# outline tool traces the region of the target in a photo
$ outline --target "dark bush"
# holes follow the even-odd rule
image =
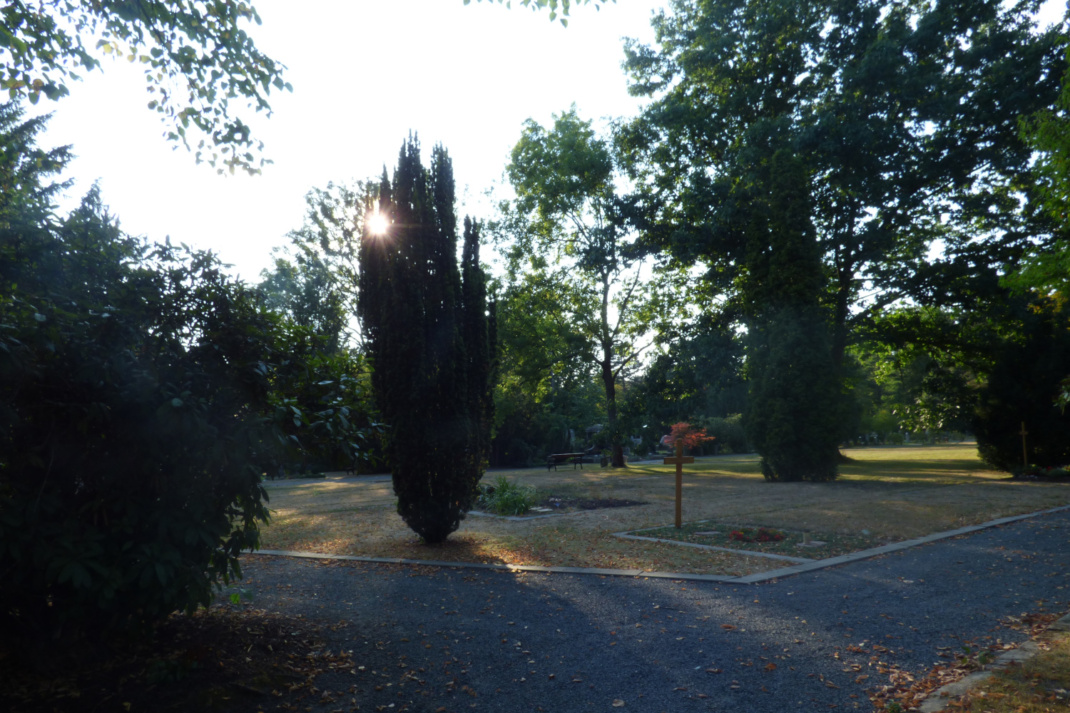
[[[705,446],[705,452],[711,453],[717,452],[744,453],[751,452],[747,442],[741,414],[734,414],[724,418],[709,418],[701,419],[698,424],[705,427],[707,434],[717,439],[712,443]]]
[[[250,293],[226,277],[213,257],[167,246],[151,248],[122,235],[93,192],[65,222],[27,221],[20,228],[9,222],[0,242],[0,619],[17,640],[46,644],[60,638],[101,635],[133,624],[149,624],[173,612],[209,603],[215,582],[239,575],[238,553],[258,544],[258,524],[268,518],[260,475],[272,464],[277,441],[268,426],[268,384],[276,330],[274,317],[260,309]],[[5,196],[4,210],[17,215],[24,206]]]
[[[1024,422],[1027,432],[1028,459],[1031,465],[1054,467],[1070,464],[1070,409],[1062,410],[1055,402],[1062,381],[1070,370],[1070,309],[1049,304],[1038,308],[1026,316],[1021,334],[1004,345],[979,399],[974,426],[980,455],[988,464],[1005,471],[1020,470],[1023,466],[1021,427]]]

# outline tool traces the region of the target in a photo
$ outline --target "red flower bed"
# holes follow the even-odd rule
[[[729,533],[730,539],[742,542],[776,542],[784,540],[786,536],[782,531],[761,527],[756,530],[747,528],[746,529],[734,530]]]

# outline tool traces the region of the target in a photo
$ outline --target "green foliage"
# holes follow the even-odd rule
[[[497,289],[497,312],[500,347],[499,376],[495,389],[495,420],[491,463],[500,466],[527,466],[544,461],[546,453],[568,452],[581,447],[580,439],[572,437],[591,424],[605,422],[604,390],[592,372],[593,357],[589,352],[589,342],[572,327],[574,320],[582,319],[584,301],[572,282],[552,280],[545,271],[531,269]]]
[[[479,225],[465,219],[461,270],[457,264],[457,223],[454,211],[454,185],[451,160],[442,146],[434,148],[430,170],[423,168],[418,141],[411,137],[402,147],[392,184],[385,174],[379,187],[379,211],[389,223],[385,234],[375,235],[366,228],[360,243],[359,311],[372,369],[372,387],[378,409],[389,428],[387,449],[400,516],[426,542],[440,542],[456,529],[477,496],[477,486],[486,464],[493,411],[492,394],[496,332],[493,304],[487,309],[485,279],[478,258]]]
[[[0,208],[0,237],[15,239],[17,235],[34,230],[51,217],[54,199],[70,182],[45,184],[44,179],[59,173],[71,158],[70,146],[43,151],[35,145],[35,137],[44,127],[49,117],[43,116],[24,121],[24,113],[18,102],[5,102],[0,105],[0,183],[3,191]]]
[[[266,161],[258,157],[263,145],[252,137],[250,128],[232,109],[232,100],[243,99],[256,111],[270,112],[268,97],[271,90],[292,89],[282,78],[283,66],[260,52],[242,25],[261,21],[251,3],[201,0],[141,0],[136,3],[101,3],[82,0],[52,0],[42,3],[6,3],[0,12],[0,86],[12,98],[25,97],[34,104],[43,96],[55,100],[68,94],[67,81],[80,79],[79,73],[97,68],[103,55],[134,62],[144,68],[150,99],[148,107],[161,115],[170,138],[193,150],[198,161],[204,160],[219,170],[258,172]]]
[[[981,392],[974,425],[980,455],[988,463],[1003,470],[1012,471],[1023,465],[1022,439],[1019,434],[1023,421],[1027,431],[1028,460],[1032,464],[1048,467],[1070,464],[1070,413],[1060,409],[1053,401],[1070,362],[1070,310],[1064,305],[1041,302],[1026,319],[1020,338],[1010,338],[1003,343],[987,384]]]
[[[549,10],[549,17],[551,21],[558,19],[560,11],[560,21],[563,26],[567,26],[570,7],[574,4],[581,5],[589,3],[593,0],[517,0],[518,4],[536,11],[544,9]],[[596,9],[600,9],[600,5],[608,1],[613,3],[617,0],[594,0]],[[497,0],[498,3],[504,3],[507,7],[511,7],[511,0]],[[472,0],[464,0],[464,4],[468,5]]]
[[[499,466],[522,467],[545,463],[545,455],[552,453],[571,452],[586,447],[584,440],[584,427],[604,421],[601,389],[595,380],[589,378],[572,380],[549,374],[546,379],[546,389],[534,392],[523,385],[509,369],[508,363],[504,363],[495,394],[495,419],[492,463]],[[503,337],[503,349],[509,344]]]
[[[277,358],[286,346],[275,315],[263,309],[255,293],[228,278],[214,256],[168,245],[151,246],[123,235],[93,188],[76,211],[60,221],[54,216],[51,198],[58,186],[46,182],[64,164],[67,150],[40,151],[33,146],[41,121],[19,123],[20,111],[8,104],[0,113],[0,174],[19,177],[0,193],[0,586],[0,618],[5,632],[25,646],[49,646],[77,636],[95,637],[124,627],[151,624],[174,611],[208,604],[216,585],[240,574],[238,555],[258,543],[258,526],[268,518],[262,474],[276,465],[280,442],[270,384]]]
[[[258,543],[258,525],[268,517],[261,480],[277,443],[268,421],[268,380],[275,349],[274,318],[259,307],[252,293],[227,278],[215,258],[166,245],[149,248],[121,234],[93,191],[63,223],[9,234],[0,243],[0,568],[0,613],[16,634],[44,642],[65,633],[95,634],[131,624],[150,623],[174,611],[208,604],[215,582],[240,574],[238,555]]]
[[[746,439],[746,434],[741,414],[734,414],[722,418],[718,417],[706,418],[699,421],[710,436],[716,439],[717,448],[719,453],[749,453],[751,449]]]
[[[1033,151],[1018,135],[1018,117],[1054,105],[1062,72],[1066,24],[1043,33],[1035,30],[1036,1],[973,0],[963,3],[909,3],[884,0],[801,2],[794,0],[677,0],[654,20],[655,46],[628,45],[626,63],[633,93],[651,99],[644,112],[621,132],[619,143],[635,182],[649,241],[685,262],[702,262],[727,290],[741,289],[740,270],[754,253],[748,238],[748,217],[761,190],[751,177],[777,147],[796,155],[814,181],[807,214],[814,227],[826,269],[823,300],[830,309],[832,362],[840,364],[854,326],[906,295],[926,306],[967,294],[970,283],[990,277],[992,265],[1011,263],[1032,243],[1050,241],[1052,225],[1036,209],[1030,167]],[[929,261],[930,246],[943,245],[944,259]]]
[[[612,435],[613,466],[623,466],[623,443],[618,422],[617,381],[635,363],[642,349],[638,344],[656,316],[658,291],[653,281],[643,277],[642,260],[634,248],[635,238],[622,227],[620,204],[613,185],[614,161],[611,148],[573,108],[555,117],[552,129],[528,119],[506,170],[517,197],[513,203],[501,203],[502,218],[495,227],[500,243],[506,245],[511,288],[534,288],[536,293],[552,288],[558,310],[550,311],[550,330],[566,325],[573,336],[557,343],[572,346],[571,354],[582,356],[598,373],[604,389],[606,432]]]
[[[522,515],[532,508],[536,502],[535,492],[533,488],[514,484],[503,476],[498,476],[492,486],[480,485],[479,492],[478,507],[489,512],[499,515],[508,516]]]
[[[1024,137],[1040,157],[1033,169],[1039,177],[1038,188],[1045,209],[1062,230],[1061,238],[1046,249],[1041,249],[1023,266],[1008,278],[1008,282],[1020,290],[1036,289],[1045,294],[1058,291],[1065,296],[1070,288],[1070,251],[1066,234],[1070,229],[1070,158],[1070,68],[1062,77],[1062,89],[1055,106],[1046,108],[1022,121],[1021,128]],[[1070,49],[1067,49],[1067,64],[1070,65]]]
[[[769,480],[791,481],[800,480],[825,481],[835,479],[843,417],[839,379],[831,357],[826,320],[818,304],[821,282],[820,259],[807,208],[809,201],[808,180],[798,159],[780,150],[769,161],[769,175],[758,180],[766,182],[768,199],[756,203],[757,213],[748,217],[748,270],[744,297],[749,313],[747,378],[750,387],[746,423],[749,441],[762,457],[762,474]]]
[[[262,272],[261,288],[267,296],[270,305],[285,314],[298,325],[308,327],[327,339],[326,347],[329,351],[346,346],[350,339],[349,320],[356,310],[356,289],[358,282],[357,257],[359,239],[373,187],[364,181],[351,184],[328,183],[325,188],[313,188],[305,196],[306,212],[301,226],[287,234],[290,245],[273,251],[276,257],[274,269]]]
[[[890,309],[868,322],[855,349],[871,372],[874,408],[889,410],[904,431],[916,433],[935,434],[942,431],[971,431],[980,391],[999,358],[999,354],[1007,340],[1020,340],[1020,334],[1031,313],[1026,299],[1011,293],[1001,286],[997,277],[993,274],[989,280],[973,282],[969,297],[956,298],[948,306],[915,306]]]
[[[709,430],[708,421],[739,413],[745,408],[747,387],[743,379],[743,341],[734,333],[728,314],[714,314],[712,310],[679,329],[659,335],[664,351],[653,358],[644,374],[632,384],[626,392],[622,409],[622,419],[629,431],[640,436],[648,448],[653,448],[672,423],[683,420],[703,423]],[[731,447],[738,452],[746,451],[745,440],[740,436]],[[722,435],[711,431],[721,445],[726,443]]]
[[[366,364],[362,355],[348,350],[329,351],[323,339],[307,330],[284,322],[280,329],[283,351],[273,373],[270,398],[274,409],[283,414],[280,425],[290,447],[290,455],[301,460],[302,470],[330,470],[355,469],[376,459],[379,425],[372,405]]]
[[[258,287],[268,307],[285,315],[298,327],[307,329],[322,342],[322,349],[329,354],[339,351],[345,343],[348,312],[346,302],[335,277],[321,258],[314,254],[298,256],[294,262],[277,255],[273,269],[261,271],[262,280]]]
[[[748,440],[762,457],[762,471],[767,479],[781,481],[827,481],[836,478],[839,437],[842,419],[838,385],[831,367],[827,342],[819,337],[826,329],[825,321],[811,310],[783,308],[771,319],[753,331],[748,340],[748,380],[750,384],[749,410],[745,418]]]
[[[378,427],[371,400],[367,369],[363,356],[349,348],[351,316],[356,307],[357,267],[357,239],[354,231],[361,227],[369,187],[361,182],[353,186],[329,183],[325,189],[313,188],[306,196],[307,211],[301,227],[288,233],[290,243],[285,250],[277,250],[274,269],[262,272],[262,281],[258,287],[268,307],[282,314],[287,356],[281,362],[272,382],[273,401],[289,413],[282,423],[303,469],[351,469],[375,459]]]

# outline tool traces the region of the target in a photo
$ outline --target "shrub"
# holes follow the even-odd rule
[[[745,453],[750,451],[748,444],[741,414],[733,414],[723,418],[705,418],[701,422],[708,434],[716,439],[717,452],[722,454],[735,453]]]
[[[751,388],[747,424],[748,439],[762,457],[761,470],[766,479],[773,481],[831,481],[837,477],[838,445],[842,419],[839,387],[830,361],[827,341],[820,338],[825,328],[823,320],[814,310],[784,309],[766,324],[752,329],[749,338],[752,355],[748,368]]]
[[[1070,462],[1070,409],[1060,409],[1056,402],[1070,359],[1070,308],[1039,304],[1026,318],[1020,339],[1008,341],[1001,349],[987,383],[980,396],[974,425],[980,455],[985,461],[1002,470],[1011,471],[1022,466],[1022,440],[1020,433],[1022,422],[1026,425],[1028,454],[1031,463],[1045,467],[1061,466]]]
[[[260,475],[273,463],[276,444],[267,420],[269,383],[276,324],[248,291],[225,276],[214,257],[167,246],[148,247],[121,234],[93,191],[73,214],[59,227],[37,222],[0,240],[0,567],[0,620],[22,642],[46,643],[71,634],[98,635],[135,624],[149,624],[177,610],[208,604],[215,584],[240,574],[238,555],[258,543],[258,525],[268,517]]]
[[[691,451],[702,448],[706,444],[711,444],[716,441],[716,437],[708,435],[705,428],[694,426],[686,422],[679,422],[671,426],[670,436],[674,449],[677,442],[681,442],[685,451]]]
[[[503,476],[498,476],[493,486],[480,486],[480,496],[477,504],[481,509],[499,515],[512,516],[524,514],[534,506],[536,501],[534,489],[527,486],[520,486],[512,483]]]

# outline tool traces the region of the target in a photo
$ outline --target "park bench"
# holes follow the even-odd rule
[[[549,471],[552,467],[555,471],[559,464],[573,463],[575,469],[578,465],[582,470],[582,464],[586,453],[561,453],[559,454],[550,454],[547,458],[547,468]]]

